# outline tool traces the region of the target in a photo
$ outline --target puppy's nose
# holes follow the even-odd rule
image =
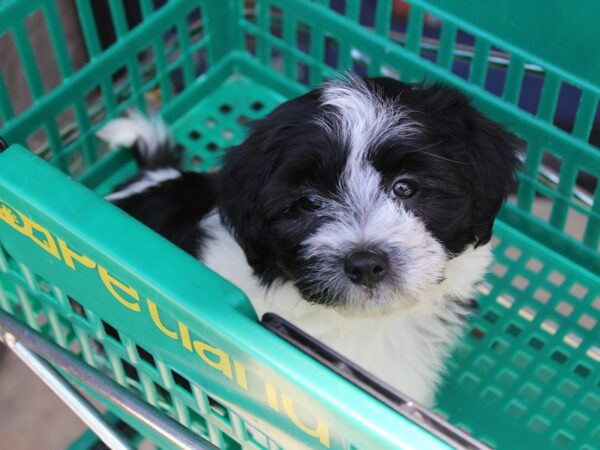
[[[384,279],[388,271],[389,265],[388,258],[382,254],[369,251],[359,251],[351,254],[344,262],[344,268],[348,277],[353,283],[371,287]]]

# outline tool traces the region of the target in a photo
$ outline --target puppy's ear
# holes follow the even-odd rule
[[[435,130],[443,142],[449,142],[451,159],[464,162],[457,167],[462,176],[469,184],[473,201],[471,223],[473,243],[477,246],[483,245],[491,239],[493,223],[503,202],[516,183],[515,172],[521,165],[517,155],[523,143],[501,125],[486,117],[471,105],[469,99],[457,90],[437,84],[426,88],[417,87],[424,95],[427,105],[424,111],[428,112],[431,121],[429,129]]]
[[[252,123],[250,135],[242,144],[229,150],[224,159],[224,165],[218,176],[218,206],[222,218],[244,251],[247,259],[257,275],[266,283],[273,281],[278,275],[276,258],[271,248],[271,244],[265,216],[266,189],[272,180],[272,175],[285,156],[285,151],[289,144],[291,130],[301,122],[309,121],[316,112],[319,96],[318,91],[312,91],[300,97],[281,104],[265,118]]]
[[[224,160],[224,165],[218,176],[218,204],[221,217],[232,233],[244,251],[248,262],[258,275],[263,276],[268,271],[273,259],[263,232],[265,225],[263,221],[263,205],[261,196],[266,184],[272,173],[278,157],[278,152],[272,148],[277,145],[277,136],[285,132],[284,125],[269,124],[267,119],[263,119],[252,124],[252,131],[248,138],[240,145],[229,150]]]
[[[502,204],[516,184],[515,172],[520,166],[520,161],[517,156],[523,144],[517,137],[510,133],[502,126],[477,112],[475,129],[470,143],[477,164],[471,187],[474,193],[474,198],[472,218],[473,222],[473,231],[476,247],[485,244],[491,239],[493,224]]]

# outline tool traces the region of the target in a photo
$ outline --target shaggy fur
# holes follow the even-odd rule
[[[108,198],[203,261],[209,267],[244,290],[259,315],[272,311],[311,334],[413,399],[430,406],[443,371],[444,359],[460,337],[477,281],[483,276],[491,258],[489,246],[493,221],[514,180],[517,141],[510,133],[478,112],[460,92],[440,85],[411,85],[384,78],[366,79],[350,76],[327,84],[298,98],[285,102],[263,119],[253,123],[247,140],[227,153],[223,169],[214,176],[181,172],[169,149],[169,140],[161,125],[151,131],[135,117],[114,124],[109,139],[115,144],[131,142],[132,128],[136,128],[136,153],[142,174]],[[158,218],[156,204],[167,206]]]

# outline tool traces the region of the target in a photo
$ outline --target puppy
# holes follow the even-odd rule
[[[266,117],[253,123],[246,141],[226,153],[222,170],[213,176],[180,170],[164,125],[135,116],[110,122],[100,133],[114,145],[133,145],[141,173],[107,198],[201,260],[206,265],[241,288],[247,294],[260,318],[265,312],[275,312],[419,403],[432,407],[436,388],[443,374],[444,360],[461,336],[477,282],[482,278],[491,259],[489,243],[494,219],[514,180],[518,139],[474,109],[460,92],[440,85],[412,85],[385,78],[365,79],[349,75],[280,105]]]

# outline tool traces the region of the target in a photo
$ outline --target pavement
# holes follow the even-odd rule
[[[3,354],[0,359],[0,450],[60,450],[64,449],[81,434],[85,431],[85,426],[16,356],[4,349]]]

